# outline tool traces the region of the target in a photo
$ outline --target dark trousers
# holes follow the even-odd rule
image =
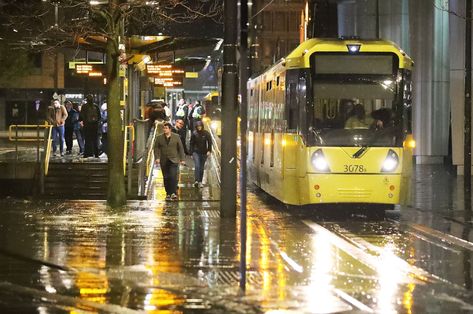
[[[207,157],[207,155],[194,152],[192,156],[193,156],[194,163],[195,169],[195,181],[200,182],[202,182],[204,172],[204,168]]]
[[[170,194],[176,193],[177,189],[178,177],[178,167],[179,165],[168,160],[163,164],[161,164],[161,170],[163,175],[163,179],[166,192],[167,195],[172,195]]]
[[[77,142],[79,146],[79,152],[82,154],[84,151],[84,140],[82,135],[82,131],[79,129],[74,130],[74,132],[76,136]]]
[[[98,138],[98,123],[86,123],[83,128],[84,132],[85,142],[85,146],[84,157],[90,157],[92,156],[99,157]]]
[[[102,142],[101,151],[105,153],[106,154],[108,154],[108,133],[102,133],[101,142]]]
[[[73,126],[65,126],[65,135],[66,151],[71,151],[73,146],[73,135],[74,131],[73,130]]]

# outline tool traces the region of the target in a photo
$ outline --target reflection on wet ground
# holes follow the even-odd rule
[[[181,169],[180,202],[163,202],[164,194],[159,173],[156,181],[155,200],[130,202],[121,212],[113,212],[101,202],[88,201],[64,202],[38,202],[6,200],[0,203],[0,312],[64,313],[91,312],[132,313],[140,312],[159,313],[324,313],[347,312],[382,313],[464,313],[473,311],[472,276],[471,256],[473,251],[470,223],[466,222],[461,200],[460,179],[439,168],[418,166],[414,180],[413,194],[414,206],[395,209],[382,220],[368,219],[361,215],[321,217],[310,209],[287,209],[255,188],[249,193],[247,259],[247,291],[242,295],[238,289],[240,250],[238,221],[221,219],[219,213],[219,190],[210,175],[201,189],[193,188],[192,168]]]

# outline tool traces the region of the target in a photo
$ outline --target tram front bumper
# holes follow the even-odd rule
[[[307,199],[302,199],[304,203],[327,203],[363,203],[398,204],[400,200],[400,194],[402,189],[401,182],[401,174],[308,174],[307,177],[309,194]]]

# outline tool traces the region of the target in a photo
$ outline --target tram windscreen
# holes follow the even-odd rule
[[[395,97],[396,83],[390,80],[374,81],[355,84],[337,83],[333,82],[327,83],[315,83],[313,89],[314,101],[313,124],[311,129],[317,145],[334,146],[375,146],[382,147],[399,145],[402,134],[399,119],[396,119],[393,109]]]
[[[389,54],[380,55],[370,54],[315,54],[314,61],[314,72],[316,75],[331,74],[352,74],[387,75],[392,75],[395,70],[394,61],[395,59],[393,55]]]

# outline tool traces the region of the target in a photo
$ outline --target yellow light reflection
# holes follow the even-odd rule
[[[396,296],[398,295],[399,285],[401,282],[405,282],[409,280],[408,275],[399,264],[399,258],[395,255],[396,247],[393,243],[388,243],[383,249],[379,257],[379,261],[377,267],[379,281],[379,286],[377,292],[377,301],[378,307],[377,311],[381,313],[396,313]]]
[[[319,312],[333,307],[333,300],[334,298],[331,292],[333,278],[332,274],[333,270],[336,266],[333,249],[330,239],[329,240],[324,232],[316,235],[312,242],[312,249],[313,255],[312,259],[314,263],[311,270],[310,276],[309,287],[306,291],[306,298],[309,312]]]

